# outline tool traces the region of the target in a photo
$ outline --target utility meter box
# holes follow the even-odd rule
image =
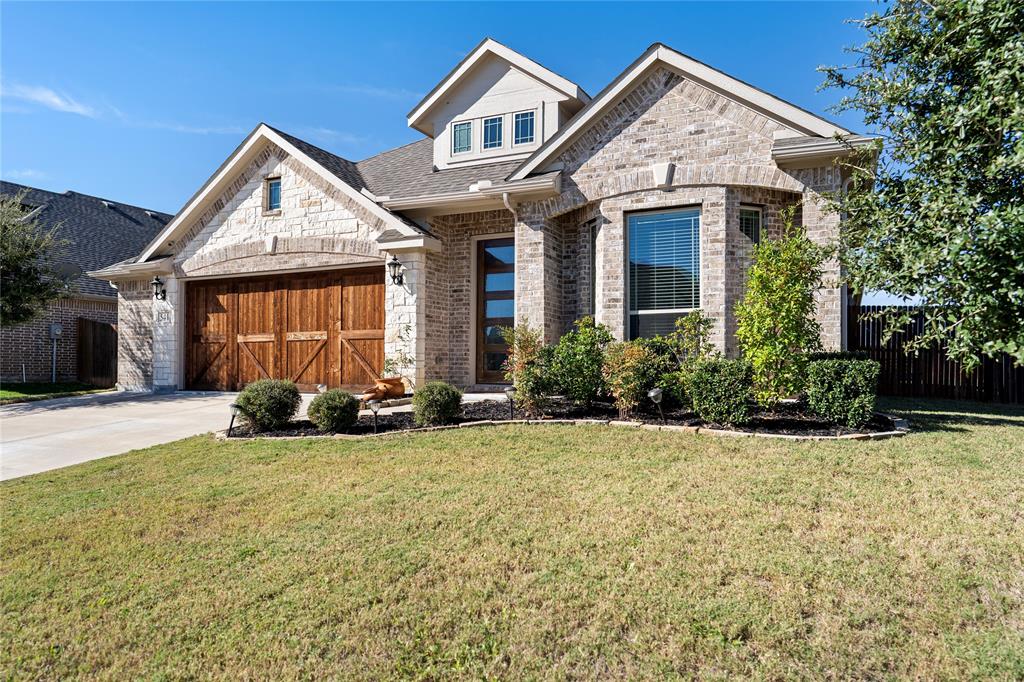
[[[58,323],[52,323],[49,328],[49,339],[57,339],[61,337],[63,330],[63,326]]]

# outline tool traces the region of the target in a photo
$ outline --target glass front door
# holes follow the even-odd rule
[[[514,238],[502,238],[479,241],[477,245],[477,344],[476,377],[477,383],[505,383],[503,365],[508,356],[508,347],[501,335],[500,328],[514,326]]]

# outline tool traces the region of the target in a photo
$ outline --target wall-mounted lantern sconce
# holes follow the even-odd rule
[[[166,300],[166,289],[163,282],[158,276],[154,276],[154,277],[150,284],[153,289],[154,299],[159,300]]]
[[[387,262],[387,266],[392,282],[396,285],[402,286],[403,282],[402,263],[398,260],[397,255],[393,255],[391,260]]]

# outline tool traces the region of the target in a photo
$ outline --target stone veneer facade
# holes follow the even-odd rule
[[[543,328],[545,338],[552,343],[582,315],[592,314],[620,339],[627,335],[626,217],[630,211],[684,207],[701,208],[701,308],[714,319],[713,343],[730,357],[737,354],[734,307],[741,297],[751,244],[738,228],[741,204],[761,207],[763,239],[780,235],[782,209],[795,206],[797,219],[812,239],[825,244],[838,236],[838,217],[821,209],[820,194],[841,187],[840,171],[832,165],[797,170],[781,168],[772,158],[773,134],[785,130],[780,123],[662,67],[653,72],[561,154],[562,192],[556,197],[502,209],[430,217],[429,226],[442,248],[402,251],[406,279],[401,287],[386,282],[386,357],[408,354],[416,366],[404,369],[417,382],[440,378],[464,387],[475,386],[475,312],[474,245],[478,237],[516,236],[516,319]],[[200,217],[177,246],[166,301],[153,301],[143,280],[119,283],[122,339],[120,386],[172,388],[180,384],[183,317],[180,278],[253,274],[264,272],[379,264],[384,278],[384,254],[374,241],[383,228],[378,220],[279,149],[269,144],[204,216]],[[843,293],[836,285],[817,294],[825,348],[839,348],[843,340]],[[282,178],[282,209],[271,214],[263,210],[263,179],[273,176]],[[667,186],[656,186],[652,165],[664,161],[675,165]],[[829,263],[826,274],[832,283],[838,280],[838,264]]]

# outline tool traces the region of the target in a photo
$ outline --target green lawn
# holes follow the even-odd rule
[[[0,388],[0,405],[13,403],[24,402],[79,395],[113,390],[114,389],[98,388],[91,385],[78,382],[66,382],[62,383],[4,383]]]
[[[875,442],[793,442],[573,426],[477,428],[360,441],[218,442],[203,436],[2,484],[0,678],[139,677],[358,678],[435,677],[622,678],[679,676],[781,678],[1024,678],[1024,410],[952,403],[901,404],[918,430],[907,438]]]

